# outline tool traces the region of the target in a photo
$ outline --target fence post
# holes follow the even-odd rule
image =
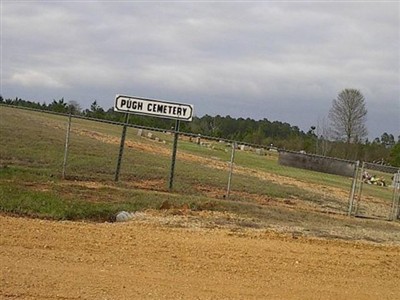
[[[116,170],[115,177],[115,181],[118,182],[119,178],[121,164],[123,153],[126,135],[128,119],[129,119],[129,115],[127,112],[125,116],[125,121],[123,127],[120,144],[119,153],[118,157]]]
[[[176,156],[178,139],[179,133],[179,129],[180,121],[178,120],[176,120],[175,126],[175,130],[173,144],[172,155],[170,172],[169,185],[169,190],[171,191],[173,187],[174,172],[175,166]]]
[[[395,219],[400,219],[400,171],[399,169],[397,176],[398,174],[398,180],[396,184],[396,187],[397,199],[398,197],[397,202],[397,216],[396,214]]]
[[[62,179],[65,179],[66,177],[66,167],[68,154],[69,144],[70,135],[71,123],[72,116],[70,111],[68,118],[68,122],[66,135],[65,146],[64,156],[63,163],[62,175]]]
[[[396,221],[398,219],[400,219],[400,189],[397,189],[397,195],[398,199],[397,206],[398,204],[397,209],[397,215],[395,217]]]
[[[233,141],[232,146],[231,156],[230,165],[229,175],[228,178],[227,193],[226,197],[228,198],[230,194],[231,186],[232,177],[233,171],[233,167],[235,154],[235,150],[237,146],[237,143]]]
[[[357,217],[360,204],[362,193],[363,185],[364,183],[363,176],[365,168],[365,162],[363,162],[362,165],[361,169],[358,176],[360,181],[360,184],[358,188],[357,195],[357,200],[354,215]]]
[[[354,171],[353,176],[352,186],[350,195],[349,204],[348,216],[351,216],[353,208],[355,191],[356,189],[359,167],[359,161],[356,161],[355,167]]]
[[[393,179],[393,192],[392,201],[393,199],[392,206],[392,213],[390,219],[391,221],[398,219],[400,216],[400,169],[398,172],[394,174]]]

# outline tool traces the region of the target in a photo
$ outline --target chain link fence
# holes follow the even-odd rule
[[[357,173],[356,180],[356,191],[353,197],[352,201],[354,209],[350,210],[351,214],[358,217],[375,218],[391,220],[395,220],[399,219],[400,190],[400,169],[393,167],[378,164],[363,162]]]
[[[391,178],[398,169],[375,169],[376,165],[364,164],[359,168],[358,162],[340,160],[301,153],[291,153],[292,165],[283,162],[288,152],[270,146],[258,145],[182,132],[172,129],[167,130],[77,116],[22,109],[17,110],[8,106],[0,106],[3,111],[2,130],[13,130],[14,122],[20,122],[18,131],[3,140],[1,151],[3,163],[33,167],[38,166],[55,176],[59,175],[69,183],[80,184],[86,188],[101,188],[103,182],[105,185],[122,184],[125,188],[141,189],[215,199],[245,202],[250,205],[277,206],[290,210],[294,209],[328,213],[392,219],[399,214],[399,183],[393,188]],[[379,176],[383,175],[386,186],[364,183],[361,176],[366,172],[373,174],[375,170]],[[6,148],[13,148],[12,155]]]
[[[279,160],[279,164],[285,166],[293,167],[305,170],[310,170],[307,174],[313,174],[313,177],[309,177],[308,181],[310,185],[314,185],[314,189],[320,197],[320,206],[324,212],[333,213],[348,214],[349,207],[352,203],[349,199],[354,192],[355,176],[359,163],[358,161],[353,161],[299,152],[280,150]]]

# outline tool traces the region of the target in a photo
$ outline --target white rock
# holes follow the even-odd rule
[[[132,219],[133,217],[133,213],[131,213],[124,211],[119,212],[116,216],[116,222],[125,222]]]

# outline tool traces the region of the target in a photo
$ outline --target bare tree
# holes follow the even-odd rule
[[[367,136],[366,124],[365,126],[367,111],[364,97],[360,91],[355,89],[345,89],[338,94],[337,98],[333,100],[331,110],[330,108],[329,117],[333,131],[337,139],[345,140],[347,144],[358,142]]]
[[[317,154],[322,154],[320,155],[326,156],[330,150],[331,148],[331,142],[330,142],[332,135],[332,131],[325,117],[321,118],[323,119],[318,119],[317,124],[316,133],[318,138],[317,141]]]

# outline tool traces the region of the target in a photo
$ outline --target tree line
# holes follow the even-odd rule
[[[256,120],[249,118],[234,118],[230,116],[211,116],[207,114],[201,117],[194,116],[192,122],[181,122],[180,131],[225,139],[234,140],[239,142],[279,148],[295,151],[304,151],[309,153],[347,159],[379,163],[400,167],[400,135],[395,139],[394,135],[385,132],[380,136],[371,141],[359,138],[344,125],[336,125],[336,132],[342,126],[346,127],[345,139],[333,138],[326,133],[329,129],[329,125],[325,123],[312,126],[306,133],[298,127],[285,122],[271,121],[265,118],[261,120]],[[119,122],[125,122],[125,115],[114,111],[113,107],[106,110],[99,105],[95,99],[88,109],[82,109],[79,103],[75,101],[66,101],[62,98],[46,104],[19,98],[11,99],[5,99],[0,95],[0,103],[62,113],[69,113],[82,116]],[[175,120],[129,114],[128,122],[132,124],[168,130],[174,128]],[[340,110],[335,112],[338,118]],[[334,104],[331,110],[333,116]],[[360,127],[363,132],[366,128]],[[366,111],[360,114],[365,115]]]

